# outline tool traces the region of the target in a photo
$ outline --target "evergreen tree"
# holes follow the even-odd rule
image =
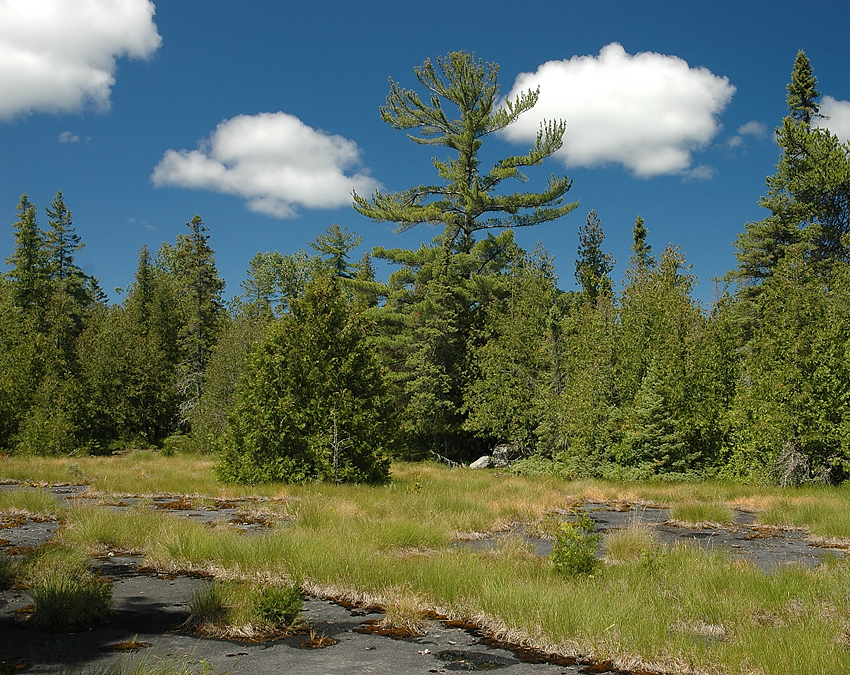
[[[352,268],[348,261],[350,251],[360,245],[362,238],[353,232],[349,232],[346,227],[340,228],[339,224],[334,223],[326,229],[325,233],[317,235],[314,242],[309,242],[310,247],[326,257],[325,262],[335,276],[352,279]]]
[[[843,241],[843,236],[850,231],[850,148],[827,130],[812,127],[811,122],[819,116],[817,84],[805,54],[799,52],[788,88],[788,114],[776,132],[782,153],[775,175],[767,177],[768,193],[758,202],[771,212],[764,220],[748,223],[736,242],[738,269],[729,276],[740,282],[747,298],[758,294],[760,285],[770,277],[789,249],[803,244],[812,263],[828,268],[833,262],[850,260],[850,250]]]
[[[14,304],[28,314],[34,313],[46,303],[47,289],[47,262],[43,235],[37,224],[36,208],[28,199],[27,195],[23,193],[18,206],[18,220],[13,224],[15,241],[13,254],[5,262],[13,268],[5,274],[11,284],[11,293]]]
[[[804,52],[800,50],[797,54],[792,72],[791,82],[787,86],[787,106],[791,117],[796,121],[810,126],[814,120],[820,117],[820,107],[817,101],[821,94],[816,89],[817,81],[810,63]]]
[[[648,230],[642,217],[638,214],[633,229],[632,255],[629,261],[629,267],[627,271],[627,277],[636,277],[652,269],[655,265],[655,259],[652,255],[652,246],[647,243]]]
[[[248,369],[238,388],[235,405],[224,436],[218,473],[225,480],[244,482],[330,480],[360,482],[381,482],[388,478],[389,464],[384,455],[393,446],[397,422],[374,348],[368,344],[362,318],[350,310],[339,281],[325,276],[308,283],[304,297],[292,300],[292,312],[270,325],[266,335],[249,357]]]
[[[46,207],[49,228],[46,233],[44,243],[50,277],[56,282],[63,283],[75,278],[81,281],[85,276],[75,262],[74,254],[83,249],[84,245],[72,224],[72,214],[65,204],[62,192],[58,191],[50,207]]]
[[[741,366],[742,378],[729,418],[732,443],[731,471],[749,478],[791,483],[831,474],[833,466],[845,465],[850,458],[845,434],[850,386],[850,371],[847,366],[850,289],[846,264],[835,265],[828,275],[817,273],[808,262],[807,246],[799,245],[788,252],[757,299],[759,321],[755,327]]]
[[[593,209],[587,216],[586,223],[579,231],[579,237],[578,258],[575,262],[576,271],[575,276],[581,287],[584,296],[589,303],[595,304],[600,296],[609,296],[612,292],[613,285],[609,275],[613,268],[615,261],[610,253],[604,253],[602,249],[604,238],[600,220]]]
[[[616,460],[622,465],[636,469],[639,477],[644,479],[655,474],[672,471],[683,472],[693,468],[687,464],[687,445],[679,424],[678,411],[669,391],[671,384],[668,380],[670,373],[659,367],[653,361],[642,381],[633,404],[632,421],[615,453]]]
[[[404,89],[391,79],[387,104],[381,108],[381,119],[398,130],[415,130],[409,136],[416,144],[444,146],[457,153],[457,158],[432,160],[442,184],[420,186],[397,193],[375,193],[370,200],[354,194],[354,208],[364,215],[377,221],[394,222],[402,232],[422,222],[444,226],[442,244],[451,252],[459,237],[470,237],[481,229],[529,226],[559,218],[575,208],[577,203],[562,205],[562,198],[572,185],[567,177],[552,177],[546,190],[538,193],[494,194],[505,179],[526,180],[520,168],[537,165],[561,148],[565,122],[551,122],[542,126],[534,146],[526,155],[508,157],[497,162],[487,174],[481,174],[478,154],[484,138],[507,127],[536,104],[539,91],[529,91],[500,105],[497,64],[485,65],[472,54],[460,51],[438,58],[436,68],[430,60],[414,70],[417,79],[430,93],[430,101],[424,102],[414,90]],[[457,108],[457,118],[449,119],[451,107]]]
[[[176,279],[183,297],[186,312],[184,325],[180,335],[184,359],[184,375],[181,388],[184,393],[184,418],[188,419],[188,413],[201,399],[203,374],[217,337],[219,320],[222,309],[221,295],[224,289],[224,282],[219,278],[214,259],[214,253],[209,244],[208,229],[197,213],[187,225],[190,235],[179,235],[176,250]]]
[[[509,268],[502,291],[505,295],[487,306],[477,346],[472,355],[473,374],[470,385],[464,390],[464,409],[469,413],[463,427],[482,437],[507,443],[527,453],[536,448],[538,431],[550,393],[556,388],[556,332],[553,328],[551,315],[559,298],[552,260],[539,246],[531,257],[517,250],[518,261]]]

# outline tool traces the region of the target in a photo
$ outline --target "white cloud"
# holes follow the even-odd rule
[[[713,167],[701,164],[694,168],[689,170],[685,174],[685,180],[691,180],[702,181],[711,180],[716,174],[716,169]]]
[[[761,123],[757,121],[749,121],[738,128],[738,135],[730,137],[727,141],[728,148],[736,148],[742,146],[744,141],[744,136],[752,136],[758,139],[765,139],[768,133],[767,128]]]
[[[509,97],[539,85],[540,96],[536,106],[503,132],[510,141],[533,142],[542,119],[565,119],[568,124],[563,147],[557,154],[567,166],[596,166],[608,163],[620,163],[639,176],[678,173],[686,174],[691,164],[691,152],[707,145],[720,129],[716,116],[725,109],[736,89],[725,77],[718,77],[705,68],[692,68],[678,57],[646,52],[630,55],[616,42],[602,48],[598,56],[576,56],[568,60],[546,62],[533,73],[523,73],[517,77]]]
[[[817,121],[817,126],[829,129],[829,131],[837,136],[842,142],[846,142],[850,141],[850,101],[845,101],[837,100],[830,96],[823,96],[820,106],[820,113],[826,117],[826,119],[821,119]]]
[[[60,143],[79,143],[81,138],[77,135],[69,131],[63,131],[58,135],[58,139]]]
[[[749,121],[737,129],[739,135],[750,135],[756,138],[763,139],[767,137],[768,131],[765,125],[757,121]]]
[[[16,116],[38,111],[55,113],[77,111],[89,105],[101,110],[109,109],[111,88],[115,81],[116,57],[147,58],[161,45],[161,38],[153,21],[155,9],[151,0],[0,0],[0,120],[11,120]]]
[[[352,189],[366,196],[380,186],[365,170],[360,169],[360,150],[354,141],[313,129],[294,116],[281,112],[251,116],[243,115],[222,121],[208,139],[201,142],[198,150],[168,150],[152,174],[154,185],[218,191],[246,198],[248,209],[280,218],[294,217],[298,206],[309,208],[335,208],[351,204]]]

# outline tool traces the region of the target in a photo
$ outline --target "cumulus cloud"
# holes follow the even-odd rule
[[[162,43],[153,20],[155,9],[151,0],[1,0],[0,5],[0,120],[10,120],[16,116],[37,111],[58,113],[76,111],[90,105],[100,110],[109,109],[111,88],[115,81],[116,59],[121,57],[148,58]]]
[[[351,190],[367,195],[380,186],[360,165],[360,150],[354,141],[311,128],[289,113],[277,112],[252,116],[242,115],[221,122],[209,138],[201,142],[198,150],[168,150],[153,171],[152,180],[156,186],[173,186],[221,192],[246,198],[248,209],[280,218],[295,217],[298,205],[307,208],[334,208],[351,204]]]
[[[749,121],[737,129],[738,135],[730,137],[727,141],[727,145],[731,148],[736,148],[742,146],[744,141],[744,136],[751,136],[757,139],[765,139],[768,133],[767,128],[761,123],[757,121]]]
[[[846,142],[850,141],[850,101],[837,100],[830,96],[823,96],[820,106],[820,113],[826,118],[818,120],[817,126],[829,129],[829,131],[837,136],[842,142]]]
[[[565,119],[568,125],[563,147],[557,154],[567,166],[591,167],[611,163],[622,164],[640,177],[677,173],[688,175],[693,151],[706,146],[721,129],[716,117],[725,109],[736,90],[726,77],[716,76],[704,67],[692,68],[678,57],[646,52],[630,55],[616,42],[602,48],[598,56],[576,56],[568,60],[546,62],[536,72],[519,74],[508,97],[540,86],[540,96],[536,106],[502,133],[511,141],[534,142],[541,120]]]
[[[60,143],[79,143],[81,138],[77,135],[69,131],[63,131],[58,135],[58,139]]]

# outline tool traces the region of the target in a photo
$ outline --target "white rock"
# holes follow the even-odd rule
[[[469,465],[469,468],[474,469],[479,469],[491,467],[492,459],[489,455],[486,455],[481,457],[477,460],[473,462]]]

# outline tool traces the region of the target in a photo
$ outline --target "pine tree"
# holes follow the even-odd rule
[[[397,193],[375,193],[370,200],[354,194],[354,208],[372,220],[396,223],[400,232],[423,222],[443,226],[443,245],[451,251],[459,237],[471,237],[481,229],[529,226],[557,219],[575,209],[578,203],[562,204],[563,197],[572,185],[567,177],[552,177],[546,190],[539,193],[494,194],[505,179],[526,180],[520,168],[538,165],[560,148],[566,127],[565,122],[550,122],[542,126],[534,146],[526,155],[508,157],[497,162],[487,174],[481,174],[478,154],[484,138],[507,127],[536,104],[539,91],[529,91],[500,104],[497,64],[485,65],[472,54],[460,51],[438,58],[436,68],[430,60],[414,70],[416,78],[431,94],[426,104],[414,90],[404,89],[391,79],[387,104],[380,109],[382,120],[398,130],[416,130],[408,136],[418,144],[443,146],[457,153],[457,157],[443,161],[435,158],[433,162],[442,184],[420,186]],[[452,106],[459,114],[454,120],[449,117]]]
[[[326,257],[325,262],[335,276],[352,279],[352,268],[348,261],[350,251],[360,245],[362,238],[353,232],[349,232],[346,227],[340,228],[339,224],[334,223],[328,227],[324,233],[317,235],[314,242],[309,242],[310,247]]]
[[[589,303],[595,304],[600,296],[608,296],[612,293],[613,285],[609,275],[613,268],[615,261],[610,253],[604,253],[602,249],[604,238],[600,219],[593,209],[587,216],[586,223],[579,231],[579,238],[578,257],[575,262],[575,276],[581,287],[584,296]]]

